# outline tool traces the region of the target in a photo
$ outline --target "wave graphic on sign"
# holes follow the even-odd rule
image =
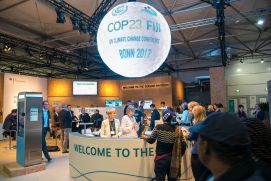
[[[137,175],[130,174],[118,172],[108,171],[101,171],[103,170],[97,171],[92,171],[84,173],[82,173],[71,164],[69,165],[76,170],[79,174],[78,176],[71,176],[73,179],[77,179],[81,177],[83,177],[90,181],[92,180],[85,175],[87,175],[97,173],[103,173],[114,174],[123,175],[127,176],[140,178],[147,179],[153,179],[152,177],[148,177]]]

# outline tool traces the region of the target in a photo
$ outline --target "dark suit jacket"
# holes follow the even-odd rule
[[[91,121],[91,119],[88,113],[84,113],[86,114],[80,114],[79,119],[81,121],[85,123],[90,123]]]
[[[151,121],[160,120],[160,114],[157,109],[154,109],[151,114]]]
[[[65,115],[65,117],[63,127],[66,128],[72,128],[73,114],[72,110],[71,112],[67,111]]]
[[[48,120],[44,120],[43,109],[42,110],[42,128],[44,125],[44,121],[47,121],[48,123],[47,124],[49,128],[49,123],[50,123],[49,120],[50,119],[51,119],[50,111],[48,110],[47,114],[48,112]]]
[[[67,112],[67,110],[63,109],[58,112],[58,116],[60,124],[60,128],[63,128],[65,127],[63,127],[64,123],[65,116]]]

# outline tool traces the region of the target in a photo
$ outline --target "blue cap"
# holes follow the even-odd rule
[[[214,113],[209,116],[201,123],[190,128],[189,131],[192,132],[197,133],[207,138],[229,146],[238,147],[243,146],[247,146],[250,144],[250,140],[247,129],[241,122],[237,115],[232,113],[225,113],[217,112],[219,113]]]
[[[163,120],[167,121],[165,122],[170,122],[175,114],[174,113],[174,112],[168,109],[166,109],[162,112]]]

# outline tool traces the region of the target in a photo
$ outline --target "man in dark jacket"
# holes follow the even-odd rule
[[[17,113],[17,109],[13,109],[10,114],[8,114],[4,121],[3,128],[6,131],[2,134],[4,134],[4,136],[9,135],[7,132],[11,131],[12,130],[16,130]],[[16,137],[15,132],[12,131],[10,134],[12,138],[13,138],[13,141]]]
[[[62,153],[68,153],[67,148],[68,150],[69,138],[69,134],[71,131],[72,124],[73,118],[73,116],[70,108],[69,110],[65,104],[64,104],[62,109],[59,113],[59,117],[61,129],[62,129],[61,133],[61,137]]]
[[[160,115],[158,111],[155,106],[155,104],[151,104],[150,107],[152,111],[151,112],[150,127],[151,130],[153,130],[155,126],[155,122],[156,120],[160,120]]]
[[[49,103],[48,105],[48,101],[43,101],[42,119],[42,150],[44,155],[48,161],[49,163],[52,160],[48,152],[46,141],[46,135],[49,128],[50,122],[51,116],[50,118],[50,113],[48,109]]]
[[[91,121],[91,119],[88,113],[87,114],[84,107],[82,107],[81,110],[81,114],[79,116],[79,121],[83,123],[90,123]],[[81,131],[85,128],[83,127],[85,126],[81,125],[80,124],[78,132],[81,133]],[[90,125],[87,125],[86,128],[90,127]]]
[[[91,118],[94,123],[94,127],[98,129],[102,128],[101,127],[101,126],[103,119],[103,115],[99,113],[99,110],[97,109],[96,108],[95,112],[91,117]]]

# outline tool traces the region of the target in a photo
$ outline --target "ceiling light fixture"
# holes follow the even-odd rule
[[[241,91],[238,89],[235,91],[238,93]]]
[[[237,69],[237,72],[241,72],[241,69]]]
[[[7,44],[5,44],[3,48],[4,52],[10,52],[12,50],[11,46],[10,46]]]
[[[264,24],[264,20],[262,19],[258,19],[257,24],[258,25],[263,25]]]

